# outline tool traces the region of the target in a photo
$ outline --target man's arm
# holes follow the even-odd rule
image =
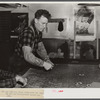
[[[36,65],[42,67],[43,67],[43,63],[45,62],[35,56],[32,52],[32,48],[28,46],[24,46],[23,45],[22,50],[24,54],[24,59],[31,64]]]
[[[38,58],[33,55],[31,47],[27,46],[23,46],[22,48],[24,55],[25,60],[31,64],[36,65],[40,67],[44,67],[46,69],[44,70],[48,70],[52,69],[53,66],[49,63],[41,60],[41,59]]]
[[[44,60],[47,61],[45,60],[49,60],[49,55],[48,57],[47,52],[44,46],[43,42],[39,42],[41,43],[38,43],[38,48],[37,52],[40,57]]]
[[[38,43],[38,48],[37,52],[40,57],[45,61],[53,65],[51,66],[55,66],[54,65],[50,60],[46,50],[44,46],[43,42],[39,42],[41,43]]]

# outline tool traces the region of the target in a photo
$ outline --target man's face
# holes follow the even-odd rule
[[[36,17],[35,20],[35,25],[38,30],[42,32],[47,26],[48,20],[46,17],[42,16],[38,19]]]

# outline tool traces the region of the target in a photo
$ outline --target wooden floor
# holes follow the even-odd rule
[[[98,68],[98,64],[56,64],[54,68],[52,70],[48,71],[46,71],[42,68],[39,69],[31,68],[24,74],[25,75],[23,76],[28,78],[28,85],[24,88],[94,88],[94,87],[96,88],[100,88],[100,69]]]

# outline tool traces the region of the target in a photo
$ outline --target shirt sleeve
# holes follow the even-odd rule
[[[13,73],[8,71],[2,70],[0,68],[0,79],[2,76],[2,78],[6,77],[4,78],[13,78],[17,75]]]
[[[8,71],[2,70],[0,68],[0,88],[10,88],[15,86],[16,84],[15,74]]]
[[[40,57],[44,60],[47,61],[45,60],[49,60],[49,57],[46,50],[44,45],[43,42],[41,42],[38,44],[38,48],[37,52]]]
[[[15,78],[10,78],[6,79],[0,80],[0,88],[10,88],[15,87],[16,83],[16,82]]]
[[[33,38],[33,34],[32,30],[28,29],[25,29],[23,33],[23,37],[21,38],[22,44],[22,46],[28,46],[32,47],[33,40],[32,42]]]

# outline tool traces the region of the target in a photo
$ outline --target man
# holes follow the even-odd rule
[[[14,74],[14,73],[0,69],[0,88],[10,88],[15,87],[17,83],[21,83],[19,84],[22,85],[23,88],[26,84],[27,86],[27,79],[22,77],[22,76]]]
[[[48,21],[51,17],[51,15],[47,10],[39,9],[41,10],[37,10],[36,14],[35,12],[35,17],[31,24],[32,25],[24,29],[22,33],[19,36],[17,44],[15,51],[16,55],[21,58],[25,60],[27,62],[31,64],[39,67],[43,67],[45,70],[49,70],[53,68],[54,64],[50,61],[49,56],[47,54],[46,50],[42,41],[42,32],[46,29]],[[40,58],[36,55],[38,55],[42,58]]]

